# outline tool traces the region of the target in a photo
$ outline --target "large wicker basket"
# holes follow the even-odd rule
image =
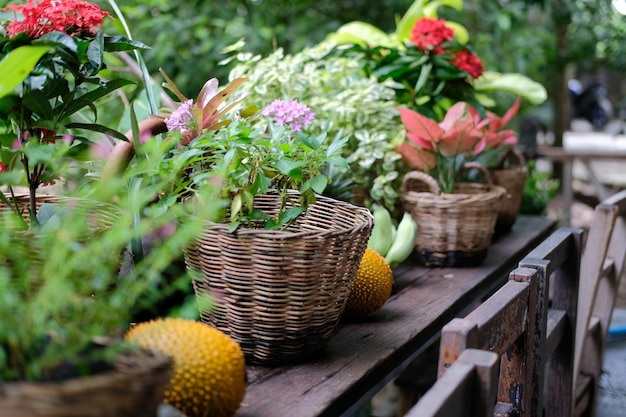
[[[479,169],[487,179],[488,183],[457,182],[454,194],[444,194],[434,178],[422,171],[412,171],[406,174],[402,182],[401,197],[406,209],[410,212],[418,227],[416,242],[417,259],[422,264],[428,266],[477,266],[484,260],[493,234],[499,206],[506,191],[501,187],[494,184],[487,170],[478,164],[469,163],[463,169]]]
[[[489,170],[493,178],[495,184],[505,188],[506,194],[499,209],[495,229],[495,233],[499,234],[509,232],[516,220],[519,212],[525,184],[528,174],[525,158],[520,152],[514,149],[510,149],[500,162],[497,167]],[[505,165],[507,161],[511,163],[507,166]]]
[[[240,344],[248,362],[270,366],[302,361],[313,357],[322,349],[333,333],[343,311],[373,226],[373,218],[368,209],[319,195],[317,200],[297,222],[284,231],[272,231],[250,228],[241,228],[235,233],[230,233],[227,224],[208,223],[194,244],[184,250],[187,267],[200,272],[201,277],[193,283],[198,297],[209,293],[217,297],[217,304],[207,311],[201,309],[201,320],[223,331]],[[271,215],[279,209],[280,197],[273,193],[255,198],[255,207]]]
[[[119,356],[114,370],[90,376],[70,379],[60,382],[28,382],[0,383],[0,416],[7,417],[142,417],[155,416],[171,377],[172,362],[171,358],[159,352],[148,350],[140,350],[133,353]]]

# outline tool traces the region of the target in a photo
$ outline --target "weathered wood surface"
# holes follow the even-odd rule
[[[409,410],[405,417],[492,417],[495,403],[498,385],[499,357],[496,353],[484,350],[465,349],[455,362],[447,371],[424,395],[414,407]]]
[[[386,383],[394,377],[437,337],[442,327],[453,318],[470,311],[480,302],[492,294],[506,282],[508,274],[529,251],[550,234],[554,226],[554,221],[538,216],[520,216],[510,233],[495,239],[482,266],[473,268],[423,268],[409,261],[394,270],[395,292],[382,309],[366,321],[341,324],[318,359],[301,364],[272,368],[249,366],[247,370],[249,384],[242,405],[237,413],[238,417],[329,416],[351,415]]]

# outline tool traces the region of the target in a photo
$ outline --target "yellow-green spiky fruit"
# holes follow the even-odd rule
[[[346,317],[361,318],[371,314],[379,310],[391,295],[393,283],[393,276],[392,271],[389,265],[381,255],[371,248],[367,248],[362,259],[348,299],[344,314]]]
[[[240,345],[218,329],[197,321],[174,318],[165,318],[138,324],[126,334],[126,339],[137,343],[143,347],[157,349],[172,357],[174,362],[172,379],[165,393],[164,402],[170,404],[180,410],[188,417],[232,417],[238,409],[245,394],[246,385],[244,357]]]

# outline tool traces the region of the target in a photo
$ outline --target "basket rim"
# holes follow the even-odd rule
[[[266,236],[273,239],[279,238],[283,239],[294,238],[299,238],[305,236],[326,236],[338,233],[344,233],[347,231],[354,231],[373,226],[373,216],[369,209],[344,201],[335,199],[327,196],[316,194],[316,202],[310,205],[304,216],[314,214],[316,205],[322,204],[326,205],[335,210],[335,215],[353,220],[349,227],[341,227],[337,225],[331,229],[321,228],[317,230],[308,229],[304,230],[295,230],[291,229],[281,230],[268,230],[261,228],[253,228],[242,225],[234,232],[230,232],[230,224],[228,221],[220,222],[216,222],[204,219],[203,223],[206,228],[204,232],[218,233],[230,236],[248,236],[261,237]],[[278,197],[278,193],[271,190],[268,193],[255,197],[255,201],[260,198],[265,199]],[[189,218],[199,219],[199,215],[189,214]],[[349,210],[350,216],[346,215]],[[297,190],[287,190],[291,192]],[[297,221],[295,225],[297,228]]]

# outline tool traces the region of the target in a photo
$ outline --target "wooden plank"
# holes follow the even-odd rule
[[[456,318],[443,327],[441,337],[439,367],[438,373],[440,378],[457,359],[465,349],[471,348],[489,350],[501,355],[513,344],[526,329],[525,320],[512,320],[512,318],[525,318],[528,314],[529,283],[508,281],[505,285],[464,318]]]
[[[491,417],[495,403],[498,379],[498,372],[499,356],[492,352],[482,350],[466,349],[459,357],[446,374],[435,383],[406,415],[406,417]]]
[[[247,368],[249,383],[243,403],[236,415],[249,417],[297,415],[301,417],[351,415],[424,350],[445,324],[458,315],[468,311],[479,301],[490,295],[506,281],[507,274],[524,255],[546,237],[553,229],[555,221],[535,216],[519,216],[511,232],[498,238],[489,249],[487,258],[481,266],[472,268],[422,268],[410,260],[394,270],[395,291],[383,308],[366,321],[341,324],[319,357],[306,363],[273,368],[251,366]]]

